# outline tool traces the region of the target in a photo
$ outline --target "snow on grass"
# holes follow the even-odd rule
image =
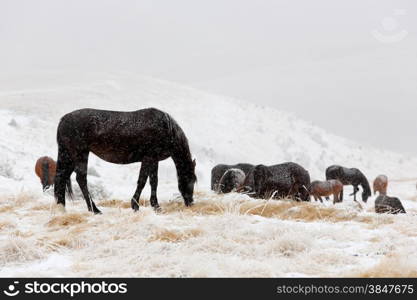
[[[416,276],[417,262],[414,254],[417,247],[417,200],[416,181],[417,159],[360,145],[336,136],[299,119],[291,114],[225,97],[213,95],[159,80],[124,73],[104,74],[62,72],[30,75],[19,79],[0,78],[0,263],[0,276],[64,276],[219,277],[336,276]],[[193,156],[197,159],[197,183],[194,206],[186,208],[178,192],[175,168],[170,159],[160,163],[158,195],[163,210],[156,214],[149,205],[149,185],[142,193],[140,213],[132,213],[129,200],[135,191],[140,164],[121,166],[107,163],[91,155],[89,165],[89,187],[103,215],[89,214],[73,177],[76,201],[68,201],[65,209],[54,204],[52,189],[43,195],[40,183],[34,172],[35,159],[45,155],[57,157],[56,128],[61,116],[75,109],[89,107],[116,110],[134,110],[153,106],[169,112],[183,128],[189,139]],[[255,200],[240,194],[217,195],[209,191],[210,171],[215,164],[243,162],[273,164],[285,161],[296,161],[310,171],[312,179],[323,179],[325,168],[334,163],[361,168],[371,181],[376,175],[385,174],[390,178],[389,194],[400,197],[408,214],[395,216],[374,214],[374,196],[361,208],[348,197],[341,204],[323,203],[301,203],[285,200]],[[346,188],[346,196],[352,188]]]
[[[135,213],[121,200],[99,201],[98,205],[103,209],[103,215],[94,215],[87,212],[84,201],[76,201],[68,204],[65,212],[47,208],[54,199],[46,196],[25,201],[15,198],[17,205],[9,224],[1,227],[0,247],[2,255],[0,262],[0,276],[46,276],[52,274],[63,276],[207,277],[214,276],[236,277],[307,276],[415,276],[413,272],[416,261],[411,254],[417,243],[416,232],[405,228],[416,228],[417,220],[413,214],[398,216],[382,215],[360,210],[347,202],[338,205],[294,202],[287,200],[255,200],[239,194],[217,195],[211,192],[197,191],[195,205],[189,208],[177,199],[161,199],[162,213],[155,213],[143,199],[139,214]],[[49,263],[55,257],[63,257],[66,265]],[[394,268],[387,268],[388,264],[399,262]],[[2,201],[1,207],[9,205],[9,201]],[[12,220],[25,220],[22,225]],[[23,265],[28,265],[28,269],[23,271]]]

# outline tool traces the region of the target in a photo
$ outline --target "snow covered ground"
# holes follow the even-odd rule
[[[288,113],[146,77],[125,73],[44,72],[25,76],[0,78],[0,276],[173,276],[178,277],[251,276],[417,276],[417,215],[417,159],[360,145],[329,133]],[[141,200],[144,205],[137,214],[131,212],[129,199],[134,192],[140,165],[117,166],[91,156],[89,186],[103,215],[95,216],[87,213],[85,205],[78,192],[76,201],[68,203],[64,214],[55,207],[51,191],[42,195],[40,183],[33,170],[36,159],[44,155],[56,157],[56,127],[60,117],[67,112],[85,107],[119,110],[134,110],[147,107],[156,107],[170,113],[178,122],[189,138],[192,154],[196,158],[198,182],[195,198],[196,206],[185,208],[177,190],[175,167],[170,159],[160,164],[158,194],[163,211],[157,215],[148,205],[149,186],[147,186]],[[349,199],[335,206],[330,203],[303,203],[253,200],[241,194],[216,195],[209,191],[210,170],[215,164],[245,162],[271,164],[292,160],[309,169],[312,179],[323,179],[325,168],[333,163],[360,168],[371,180],[379,174],[386,174],[390,179],[389,193],[401,198],[408,214],[399,216],[377,215],[373,212],[374,197],[361,209]]]

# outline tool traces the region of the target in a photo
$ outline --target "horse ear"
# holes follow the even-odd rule
[[[195,169],[196,165],[196,161],[197,160],[193,159],[193,166]]]

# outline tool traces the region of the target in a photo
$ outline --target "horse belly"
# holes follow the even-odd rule
[[[128,164],[138,162],[142,160],[143,156],[140,155],[140,153],[118,149],[114,149],[110,148],[105,149],[96,147],[92,147],[91,152],[92,152],[97,156],[105,161],[116,164]]]
[[[145,156],[146,157],[153,159],[157,161],[161,161],[167,159],[170,155],[170,153],[166,151],[158,151],[155,153],[150,154],[143,150],[141,150],[138,146],[137,150],[128,150],[109,148],[95,147],[91,147],[91,151],[97,156],[102,159],[108,162],[116,164],[129,164],[139,162],[141,162]]]

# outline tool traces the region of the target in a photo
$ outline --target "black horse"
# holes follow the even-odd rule
[[[215,191],[219,191],[219,186],[218,186],[222,177],[228,169],[238,169],[242,170],[246,176],[252,168],[253,169],[254,165],[245,163],[241,163],[233,165],[219,164],[214,167],[213,168],[211,172],[211,190]]]
[[[245,173],[240,169],[233,169],[233,168],[227,170],[222,177],[218,185],[218,189],[217,192],[225,194],[225,193],[229,193],[233,191],[237,191],[238,187],[239,189],[243,183],[245,179]]]
[[[367,202],[367,199],[372,195],[369,183],[365,176],[359,169],[355,168],[347,168],[337,165],[332,165],[326,169],[326,180],[336,179],[340,181],[344,185],[352,185],[354,189],[354,193],[350,194],[354,196],[354,201],[356,201],[356,194],[359,190],[359,185],[363,188],[362,197],[363,202]],[[343,189],[340,195],[340,200],[343,201]]]
[[[57,203],[65,206],[65,184],[75,170],[77,180],[87,204],[88,210],[97,213],[101,213],[91,198],[87,186],[87,168],[90,151],[105,161],[117,164],[128,164],[138,162],[142,162],[136,191],[131,201],[131,206],[136,212],[139,208],[139,199],[148,177],[150,178],[151,192],[150,203],[155,210],[159,208],[156,191],[158,182],[158,162],[171,157],[177,169],[178,185],[186,206],[190,206],[193,202],[194,185],[196,181],[195,168],[195,160],[192,159],[187,138],[178,124],[170,115],[155,108],[150,108],[131,112],[122,112],[87,109],[78,110],[65,115],[59,123],[57,133],[58,151],[57,170],[54,193]]]
[[[389,213],[391,214],[406,213],[406,212],[399,198],[395,197],[391,197],[384,195],[380,195],[376,198],[375,203],[375,212],[378,213]]]
[[[253,185],[252,189],[254,192],[253,196],[259,198],[267,198],[271,197],[275,198],[292,197],[296,199],[296,200],[309,201],[309,193],[308,188],[310,184],[310,176],[308,171],[298,164],[291,162],[270,166],[259,165],[254,168],[252,173],[253,175]]]

